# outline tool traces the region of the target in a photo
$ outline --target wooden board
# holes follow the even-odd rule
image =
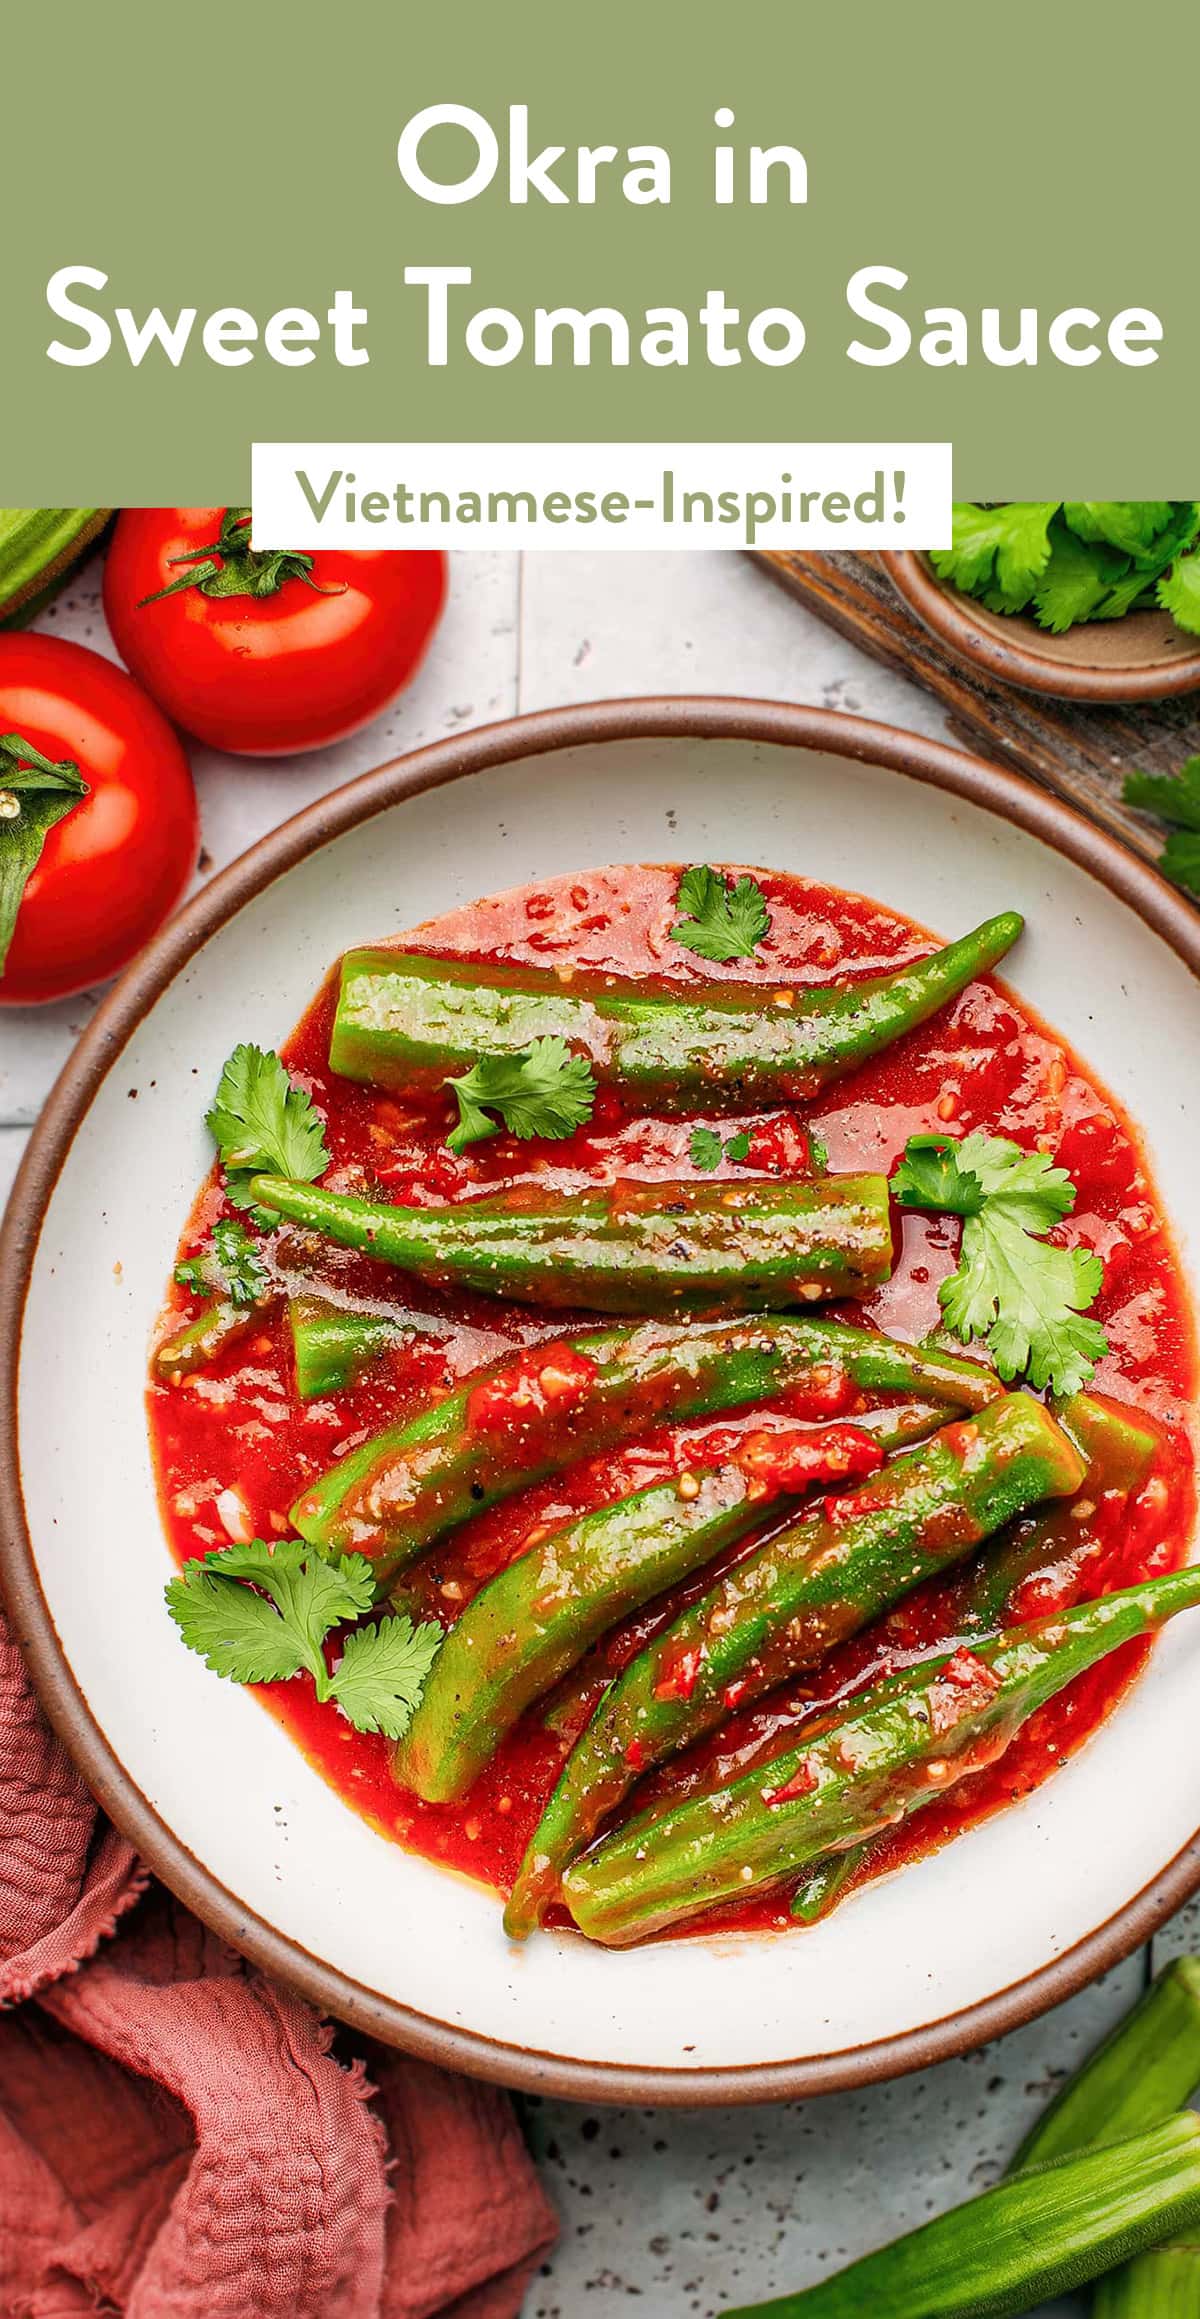
[[[1200,693],[1149,705],[1105,707],[1055,701],[990,683],[952,655],[912,614],[893,589],[881,559],[868,554],[771,552],[759,554],[757,561],[813,611],[879,661],[921,685],[945,706],[953,733],[976,752],[1025,773],[1091,817],[1145,859],[1156,862],[1164,843],[1161,825],[1121,804],[1125,775],[1135,770],[1172,774],[1200,747]]]

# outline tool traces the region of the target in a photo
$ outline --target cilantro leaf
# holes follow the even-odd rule
[[[207,1567],[208,1559],[219,1560],[219,1556],[189,1563],[185,1571],[171,1580],[165,1590],[167,1607],[189,1648],[197,1652],[214,1673],[239,1683],[283,1681],[299,1672],[306,1660],[300,1639],[264,1597]]]
[[[1160,858],[1160,865],[1164,873],[1180,886],[1200,896],[1200,833],[1178,832],[1170,836]]]
[[[713,1129],[697,1125],[692,1134],[689,1145],[689,1155],[692,1164],[699,1172],[708,1173],[715,1171],[720,1164],[724,1154],[724,1147],[721,1136]]]
[[[716,1170],[724,1158],[737,1164],[750,1158],[751,1138],[747,1131],[738,1131],[726,1139],[710,1127],[698,1126],[693,1130],[689,1145],[689,1154],[692,1164],[699,1172],[710,1173]]]
[[[483,1056],[466,1075],[446,1080],[459,1106],[459,1121],[446,1140],[455,1152],[499,1132],[499,1122],[487,1115],[495,1110],[506,1128],[519,1139],[566,1137],[591,1116],[597,1088],[594,1073],[586,1058],[572,1055],[561,1037],[545,1036],[535,1039],[527,1050],[513,1055]]]
[[[450,1150],[460,1152],[471,1143],[485,1139],[499,1132],[499,1122],[490,1118],[482,1106],[486,1085],[481,1076],[484,1067],[481,1063],[459,1079],[445,1081],[454,1090],[459,1110],[458,1123],[446,1138]],[[492,1095],[485,1098],[499,1104],[500,1095]]]
[[[1179,774],[1158,776],[1136,773],[1127,777],[1122,794],[1125,803],[1157,815],[1165,821],[1188,830],[1200,832],[1200,753],[1188,759],[1181,768]]]
[[[353,1726],[362,1732],[379,1732],[393,1741],[404,1737],[443,1639],[443,1631],[435,1620],[415,1625],[407,1614],[386,1617],[347,1636],[340,1661],[330,1680],[330,1695]]]
[[[1081,620],[1121,618],[1140,602],[1153,600],[1154,583],[1195,536],[1197,517],[1194,503],[1170,503],[1167,522],[1145,545],[1128,554],[1101,537],[1088,541],[1057,519],[1051,529],[1052,555],[1034,600],[1040,624],[1059,634]],[[1132,522],[1125,536],[1135,537],[1138,526]],[[1127,503],[1135,512],[1139,503]],[[1110,529],[1119,528],[1114,517]]]
[[[1075,1190],[1067,1173],[1042,1152],[1028,1152],[1008,1140],[975,1133],[958,1142],[928,1137],[912,1138],[891,1185],[900,1205],[958,1213],[964,1220],[959,1266],[938,1291],[948,1326],[960,1340],[986,1339],[1002,1379],[1027,1376],[1034,1388],[1067,1395],[1080,1389],[1108,1347],[1102,1328],[1084,1315],[1103,1285],[1103,1267],[1097,1255],[1078,1247],[1066,1249],[1041,1237],[1074,1208]]]
[[[956,1147],[959,1166],[975,1174],[986,1198],[1003,1197],[1006,1212],[1030,1233],[1047,1232],[1075,1207],[1075,1188],[1066,1169],[1056,1167],[1048,1154],[1039,1150],[1028,1152],[1009,1140],[976,1132],[965,1137]]]
[[[1175,826],[1159,860],[1164,873],[1189,890],[1200,895],[1200,754],[1187,759],[1178,776],[1130,775],[1122,791],[1124,802],[1150,813]]]
[[[745,874],[734,883],[707,865],[697,865],[683,872],[675,899],[680,916],[670,930],[671,939],[701,956],[719,963],[754,955],[756,948],[770,933],[771,917],[763,894],[755,879]]]
[[[224,1065],[215,1100],[205,1118],[226,1174],[229,1196],[261,1222],[275,1221],[270,1211],[257,1210],[248,1193],[249,1177],[261,1172],[314,1182],[331,1164],[322,1123],[307,1091],[294,1084],[277,1054],[253,1044],[240,1044]]]
[[[1124,503],[1085,502],[1064,504],[1063,513],[1066,523],[1081,540],[1092,543],[1105,542],[1123,552],[1136,557],[1147,553],[1156,537],[1167,525],[1173,512],[1171,502]]]
[[[370,1561],[360,1553],[326,1558],[304,1541],[290,1537],[269,1545],[260,1540],[228,1546],[208,1561],[218,1561],[223,1572],[231,1578],[248,1580],[268,1593],[284,1621],[303,1639],[304,1648],[314,1664],[321,1643],[332,1625],[361,1616],[372,1607],[375,1597],[375,1579]]]
[[[1058,635],[1076,624],[1096,617],[1116,584],[1130,573],[1130,558],[1104,542],[1086,543],[1058,519],[1051,529],[1051,554],[1034,595],[1034,610],[1039,624]]]
[[[1169,572],[1158,579],[1156,592],[1159,605],[1170,614],[1178,626],[1191,634],[1200,634],[1200,549],[1194,549],[1189,553],[1178,556]]]
[[[951,549],[932,552],[931,560],[939,576],[968,594],[984,597],[996,610],[1019,611],[1028,604],[1051,555],[1050,524],[1061,503],[1009,503],[987,506],[976,503],[955,503],[953,510],[953,539]]]
[[[983,1211],[964,1225],[963,1262],[939,1295],[949,1326],[965,1342],[974,1337],[986,1337],[1001,1377],[1008,1382],[1025,1375],[1036,1390],[1049,1389],[1059,1396],[1074,1394],[1091,1378],[1095,1364],[1109,1349],[1103,1329],[1085,1315],[1103,1285],[1103,1267],[1097,1255],[1078,1247],[1065,1248],[1033,1238],[998,1204],[985,1203]]]
[[[810,1135],[809,1142],[811,1163],[815,1174],[820,1177],[828,1173],[829,1155],[828,1146],[820,1139]]]
[[[176,1265],[174,1276],[177,1283],[241,1307],[249,1307],[255,1303],[267,1287],[269,1277],[245,1228],[234,1219],[224,1219],[214,1226],[206,1243],[196,1256]]]
[[[216,1674],[239,1683],[281,1681],[307,1670],[320,1700],[333,1699],[356,1729],[400,1738],[418,1701],[427,1674],[443,1638],[436,1621],[415,1626],[407,1616],[391,1617],[348,1635],[332,1675],[326,1667],[323,1645],[333,1627],[362,1618],[373,1606],[377,1586],[370,1561],[358,1554],[326,1558],[300,1539],[284,1539],[272,1545],[261,1540],[225,1547],[189,1564],[166,1586],[166,1604],[185,1641]]]
[[[958,1213],[963,1216],[977,1213],[983,1202],[983,1187],[977,1175],[960,1167],[958,1146],[947,1137],[910,1137],[903,1159],[892,1177],[892,1196],[901,1205]]]

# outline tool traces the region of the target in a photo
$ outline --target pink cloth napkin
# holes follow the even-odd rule
[[[246,1964],[154,1885],[129,1847],[105,1821],[42,1716],[17,1647],[0,1619],[0,2006],[0,2314],[10,2319],[83,2319],[100,2311],[144,2319],[516,2319],[534,2265],[556,2237],[556,2221],[527,2155],[507,2096],[374,2046],[338,2057],[334,2030],[305,2003]]]

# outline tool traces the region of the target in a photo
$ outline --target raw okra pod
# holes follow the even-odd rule
[[[1098,2280],[1092,2300],[1092,2319],[1200,2319],[1200,2226],[1193,2222],[1187,2230],[1133,2257]]]
[[[723,2319],[1014,2319],[1050,2299],[1072,2291],[1181,2227],[1200,2224],[1200,2117],[1185,2113],[1108,2149],[1087,2151],[1008,2180],[804,2291],[726,2313]],[[1142,2306],[1148,2319],[1177,2319],[1174,2305]]]
[[[1181,1957],[1168,1964],[1125,2018],[1060,2091],[1022,2143],[1008,2170],[1014,2173],[1096,2144],[1115,2141],[1153,2125],[1180,2109],[1200,2083],[1200,1957]]]
[[[1200,1957],[1185,1956],[1169,1962],[1133,2009],[1059,2093],[1019,2149],[1008,2171],[1013,2174],[1083,2148],[1106,2144],[1157,2124],[1181,2107],[1200,2082]],[[1093,2319],[1200,2319],[1200,2233],[1193,2229],[1111,2272],[1099,2283],[1093,2303]]]

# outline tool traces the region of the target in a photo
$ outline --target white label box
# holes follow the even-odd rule
[[[770,443],[406,443],[259,443],[252,450],[253,543],[265,549],[382,548],[692,549],[930,549],[950,546],[952,528],[952,447],[945,443],[834,444]]]

